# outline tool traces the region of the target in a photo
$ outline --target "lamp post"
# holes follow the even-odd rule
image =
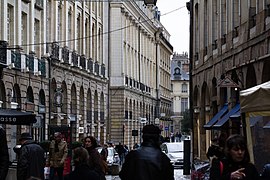
[[[184,168],[185,166],[183,173],[185,175],[189,175],[190,173],[190,162],[189,160],[194,158],[194,135],[194,117],[193,112],[194,114],[193,107],[193,82],[192,78],[193,64],[193,27],[193,6],[194,0],[190,0],[190,1],[186,3],[187,10],[190,12],[190,37],[189,42],[190,40],[189,47],[189,56],[190,60],[189,65],[189,94],[190,112],[190,117],[191,123],[190,127],[192,131],[191,144],[188,145],[187,150],[187,151],[192,153],[188,153],[191,157],[184,158]]]

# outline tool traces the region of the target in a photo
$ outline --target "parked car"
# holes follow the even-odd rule
[[[108,150],[107,162],[108,168],[108,174],[112,174],[115,175],[119,174],[120,164],[120,158],[118,154],[114,148],[113,147],[109,147],[107,148]],[[101,152],[103,148],[101,147],[97,147],[98,152],[101,153]]]
[[[169,158],[171,162],[175,169],[176,168],[183,168],[184,162],[184,155],[183,146],[183,142],[174,142],[172,143],[166,142],[162,144],[161,147],[162,152],[164,152]]]
[[[210,178],[210,165],[209,161],[205,161],[195,160],[194,161],[192,165],[191,176],[191,180],[209,180]]]

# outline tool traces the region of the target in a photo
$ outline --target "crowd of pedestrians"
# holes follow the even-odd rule
[[[121,170],[118,176],[123,180],[174,180],[174,169],[168,157],[160,150],[161,139],[161,130],[156,125],[145,125],[142,130],[142,137],[143,141],[139,146],[136,142],[131,150],[124,144],[120,142],[116,145],[109,143],[103,145],[100,153],[97,149],[98,145],[96,138],[92,136],[88,136],[84,138],[81,145],[77,146],[72,149],[72,157],[73,167],[70,173],[64,175],[65,162],[68,156],[68,144],[63,139],[62,135],[59,131],[54,133],[49,146],[49,155],[44,157],[45,151],[38,143],[34,141],[30,133],[21,133],[19,140],[21,147],[16,150],[18,162],[17,163],[17,180],[84,180],[88,179],[95,180],[106,180],[106,175],[108,171],[107,161],[108,151],[108,147],[114,147],[120,157]],[[219,137],[215,137],[212,141],[212,145],[208,148],[207,157],[211,160],[210,177],[211,180],[224,180],[243,179],[247,180],[260,179],[269,179],[270,173],[270,164],[266,164],[260,176],[254,164],[251,163],[246,142],[244,137],[240,135],[232,135],[228,137],[222,133]],[[9,161],[9,157],[5,130],[0,126],[0,141],[1,145],[0,152],[0,180],[5,180],[8,173]],[[49,167],[50,175],[46,178],[44,171],[45,165]]]

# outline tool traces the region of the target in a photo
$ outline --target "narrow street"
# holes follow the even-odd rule
[[[176,169],[175,168],[174,173],[175,180],[190,180],[190,175],[183,175],[183,170],[181,169]],[[119,176],[115,176],[107,175],[106,178],[106,180],[120,180]]]

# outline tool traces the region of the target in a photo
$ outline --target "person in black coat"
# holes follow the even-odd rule
[[[1,145],[0,150],[0,180],[5,180],[8,172],[9,164],[9,157],[7,143],[6,137],[6,133],[4,129],[0,126],[0,147]]]
[[[127,154],[126,158],[119,175],[122,180],[174,180],[174,170],[169,158],[161,151],[160,146],[160,130],[158,126],[152,125],[146,125],[143,129],[143,142],[140,148],[131,151]]]
[[[239,179],[250,180],[254,180],[259,179],[259,174],[255,166],[250,161],[250,157],[245,139],[243,136],[236,134],[231,136],[227,139],[226,143],[225,152],[225,157],[222,161],[223,167],[223,172],[221,173],[221,177],[217,177],[216,179],[227,180],[235,180]]]
[[[32,139],[31,135],[28,133],[22,133],[20,138],[19,140],[22,146],[19,152],[18,158],[17,171],[17,180],[38,179],[44,179],[44,173],[45,161],[44,154],[45,152],[43,148],[38,144],[34,141]]]
[[[72,172],[64,177],[64,180],[100,180],[100,178],[98,174],[93,170],[91,170],[88,164],[88,160],[89,156],[87,151],[85,148],[81,147],[78,147],[74,149],[73,154],[73,160],[75,168]]]

